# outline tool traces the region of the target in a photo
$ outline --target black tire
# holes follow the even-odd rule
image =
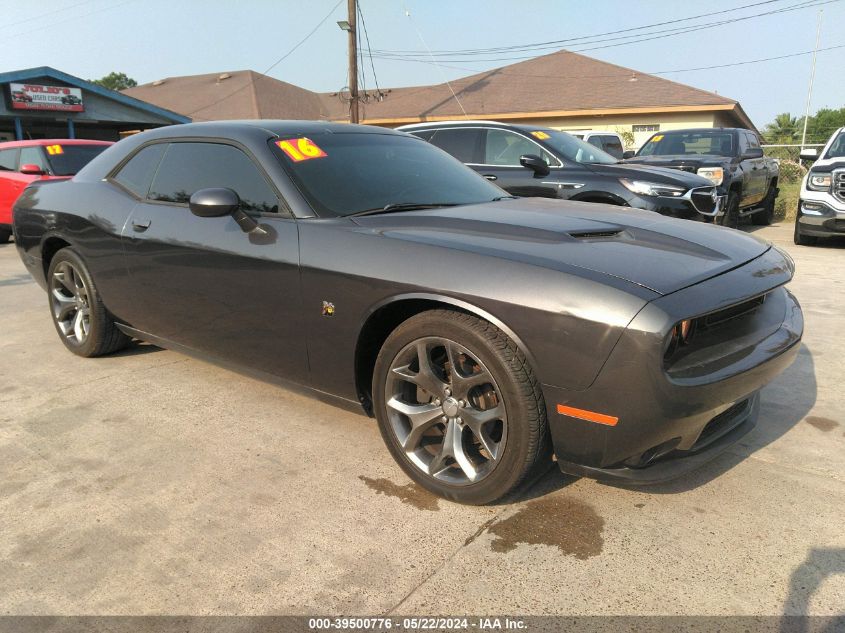
[[[132,340],[117,328],[111,316],[103,304],[92,278],[82,258],[70,248],[60,249],[53,257],[47,271],[48,304],[54,325],[64,345],[73,353],[85,357],[95,357],[114,352],[125,347]],[[72,332],[68,332],[68,321],[82,311],[87,317],[87,330],[82,326],[83,336],[78,336]],[[73,313],[62,319],[63,307],[69,307],[67,311]],[[78,295],[73,295],[73,286],[80,291]],[[69,306],[75,302],[75,309]]]
[[[539,383],[526,359],[515,343],[499,329],[487,322],[468,314],[450,310],[430,310],[410,318],[394,330],[383,345],[375,364],[373,383],[373,400],[380,431],[391,454],[410,478],[436,495],[461,503],[477,505],[490,503],[516,490],[549,461],[551,454],[545,407]],[[403,448],[390,416],[396,416],[396,411],[387,409],[390,369],[405,350],[418,348],[420,341],[433,339],[452,342],[472,355],[461,358],[478,361],[476,369],[480,367],[494,380],[497,397],[496,404],[504,407],[507,422],[506,435],[502,438],[504,446],[497,452],[497,461],[487,460],[488,473],[478,481],[468,481],[460,484],[444,481],[427,472],[411,460]],[[477,437],[465,428],[457,417],[462,427],[459,442],[472,441]],[[454,460],[450,467],[460,473],[461,466]],[[446,445],[447,434],[443,430],[442,445]],[[473,405],[462,401],[462,405],[472,409]]]
[[[800,226],[797,219],[794,226],[794,242],[796,245],[809,246],[817,245],[818,239],[816,236],[810,236],[802,234],[800,230]]]
[[[0,244],[3,244],[8,243],[11,236],[11,231],[7,230],[0,230]]]
[[[725,212],[720,219],[720,224],[735,229],[739,227],[739,207],[740,203],[739,194],[735,191],[730,191],[728,198]]]
[[[751,216],[752,222],[754,225],[763,226],[767,226],[772,224],[774,217],[776,194],[777,189],[775,185],[770,185],[762,204],[762,209]]]

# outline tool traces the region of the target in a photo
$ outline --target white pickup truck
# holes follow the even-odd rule
[[[794,231],[794,242],[799,245],[814,245],[821,237],[845,236],[845,126],[835,131],[820,153],[813,149],[804,149],[800,155],[801,159],[815,161],[802,182]]]

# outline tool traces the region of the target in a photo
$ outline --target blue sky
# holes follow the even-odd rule
[[[121,70],[142,83],[169,76],[247,69],[263,72],[313,29],[328,13],[338,0],[43,0],[39,2],[0,1],[4,22],[2,71],[48,65],[86,79]],[[761,0],[710,0],[706,3],[658,0],[360,0],[373,49],[447,50],[509,46],[579,37],[740,7]],[[818,8],[814,7],[746,20],[677,36],[590,51],[583,54],[646,72],[694,68],[791,54],[813,49]],[[739,100],[759,128],[780,112],[803,113],[811,63],[809,55],[728,68],[668,74],[662,76]],[[334,22],[345,18],[346,4],[344,0],[312,37],[268,74],[277,78],[318,91],[336,91],[346,84],[346,37]],[[435,83],[510,63],[506,61],[459,61],[444,65],[375,59],[375,69],[382,88]],[[812,108],[845,106],[845,48],[819,53]],[[845,44],[845,0],[824,4],[821,48]],[[802,0],[776,0],[769,3],[687,23],[683,25],[740,17],[800,4]],[[527,55],[511,53],[481,57],[486,58]],[[373,75],[367,62],[368,87]]]

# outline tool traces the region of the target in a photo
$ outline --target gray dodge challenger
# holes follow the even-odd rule
[[[137,339],[220,362],[375,416],[389,452],[412,479],[438,495],[464,503],[487,504],[518,488],[554,456],[563,472],[621,482],[652,482],[674,477],[705,462],[749,431],[758,419],[759,391],[795,359],[804,326],[799,304],[785,287],[794,274],[793,260],[771,244],[730,229],[671,219],[649,211],[535,198],[514,198],[436,147],[407,134],[373,127],[298,121],[248,121],[173,126],[132,136],[106,150],[70,181],[30,185],[14,207],[14,234],[23,263],[47,292],[47,306],[61,341],[74,354],[91,357],[115,352]]]

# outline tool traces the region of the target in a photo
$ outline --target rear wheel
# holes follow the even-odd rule
[[[490,503],[519,487],[534,469],[549,457],[545,407],[537,380],[517,346],[495,326],[465,313],[445,310],[433,310],[416,315],[402,324],[389,336],[377,358],[373,382],[374,403],[381,433],[393,457],[412,479],[437,495],[462,503],[475,504]]]
[[[817,244],[818,240],[817,236],[810,236],[802,234],[798,220],[796,219],[794,230],[794,243],[797,245],[807,246],[811,246]]]
[[[62,341],[71,352],[84,357],[92,357],[114,352],[126,346],[131,340],[118,329],[103,304],[88,270],[80,256],[68,247],[56,253],[50,263],[47,276],[49,304],[54,325]]]
[[[720,218],[720,223],[724,226],[732,228],[738,228],[739,224],[739,194],[735,191],[731,191],[728,197],[725,214]]]
[[[752,215],[752,223],[755,225],[771,225],[774,219],[776,192],[777,188],[774,184],[770,185],[762,204],[762,210],[758,211]]]

